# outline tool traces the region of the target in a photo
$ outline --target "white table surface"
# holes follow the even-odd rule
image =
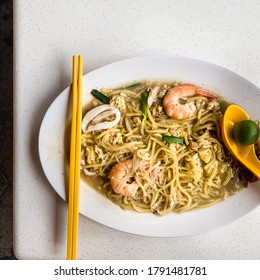
[[[241,1],[206,1],[134,0],[130,1],[110,0],[66,0],[60,1],[48,0],[42,1],[16,0],[14,4],[14,246],[15,254],[18,259],[62,259],[66,258],[67,205],[55,192],[48,182],[41,168],[38,155],[37,142],[40,123],[47,109],[57,95],[71,83],[71,58],[73,54],[83,54],[85,59],[84,68],[85,73],[111,62],[131,57],[147,55],[171,55],[191,57],[204,60],[221,65],[242,75],[260,87],[260,4],[259,0]],[[79,259],[260,259],[260,206],[246,216],[224,227],[202,235],[174,238],[155,238],[133,235],[108,228],[80,215],[79,244]]]

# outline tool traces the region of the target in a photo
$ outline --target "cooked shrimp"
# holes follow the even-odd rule
[[[111,171],[109,176],[112,188],[118,194],[125,196],[133,197],[135,194],[138,187],[138,185],[134,183],[129,183],[128,181],[131,177],[131,171],[133,168],[133,164],[132,160],[127,160],[118,163],[113,167]]]
[[[168,115],[173,118],[180,119],[184,119],[189,118],[193,116],[196,110],[196,107],[194,103],[190,102],[191,103],[182,104],[180,103],[180,99],[184,99],[188,97],[191,97],[196,95],[200,95],[205,96],[211,98],[215,98],[215,95],[210,92],[207,90],[194,85],[187,84],[185,85],[177,86],[170,89],[169,91],[164,98],[163,102],[163,106],[167,114]]]

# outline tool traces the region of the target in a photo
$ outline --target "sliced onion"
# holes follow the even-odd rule
[[[86,164],[84,154],[84,150],[82,150],[81,153],[81,162],[80,160],[81,164],[81,165],[85,165]]]
[[[157,100],[157,96],[159,92],[159,86],[157,86],[153,88],[152,89],[148,96],[147,102],[149,107]]]
[[[95,176],[97,173],[98,172],[90,171],[89,170],[85,168],[84,170],[83,168],[83,173],[84,171],[85,175],[90,176]]]
[[[105,129],[110,128],[114,126],[119,122],[121,115],[120,111],[116,108],[107,104],[103,105],[101,105],[89,111],[84,117],[82,121],[82,131],[85,132],[89,132],[97,130]],[[99,121],[113,114],[117,117],[112,121],[107,121],[99,123],[94,125],[90,125],[91,122],[97,120]],[[105,114],[103,113],[106,112]]]

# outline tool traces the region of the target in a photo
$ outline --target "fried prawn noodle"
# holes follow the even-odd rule
[[[166,95],[163,101],[163,105],[166,112],[170,117],[178,119],[184,119],[191,118],[194,114],[196,112],[196,108],[195,104],[191,102],[189,103],[181,104],[179,100],[183,99],[197,95],[200,95],[205,96],[209,98],[215,98],[215,95],[208,91],[199,87],[192,85],[187,84],[185,85],[177,86],[170,89],[168,93]]]
[[[125,99],[126,110],[122,112],[119,124],[113,128],[82,134],[82,152],[84,159],[83,169],[94,173],[102,179],[98,190],[103,193],[111,200],[122,208],[134,210],[140,212],[151,212],[161,215],[172,212],[178,213],[211,205],[226,198],[228,194],[224,186],[228,184],[233,176],[232,167],[223,160],[225,155],[219,138],[219,123],[220,113],[217,107],[211,108],[208,104],[207,99],[211,100],[215,98],[213,94],[201,88],[191,85],[183,85],[170,88],[163,100],[159,99],[148,111],[146,126],[142,123],[143,117],[140,104],[140,93],[125,91],[106,91],[109,97],[122,93]],[[171,143],[162,140],[162,135],[171,135],[185,138],[186,145]],[[190,113],[185,105],[190,103],[196,106],[196,101],[201,101],[203,105]],[[180,99],[187,99],[186,104],[180,104]],[[171,113],[173,107],[178,113]],[[200,96],[205,96],[202,102]]]

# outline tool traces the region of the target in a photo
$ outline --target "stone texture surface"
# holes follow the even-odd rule
[[[13,123],[13,79],[12,75],[13,51],[12,45],[13,41],[12,18],[12,0],[0,0],[0,53],[1,57],[0,62],[0,135],[0,259],[13,259],[14,257],[12,251],[12,226],[13,216],[12,207],[13,206],[12,199],[13,190],[12,177],[12,169],[13,157],[12,153],[13,139],[12,141],[13,133],[12,129]]]

